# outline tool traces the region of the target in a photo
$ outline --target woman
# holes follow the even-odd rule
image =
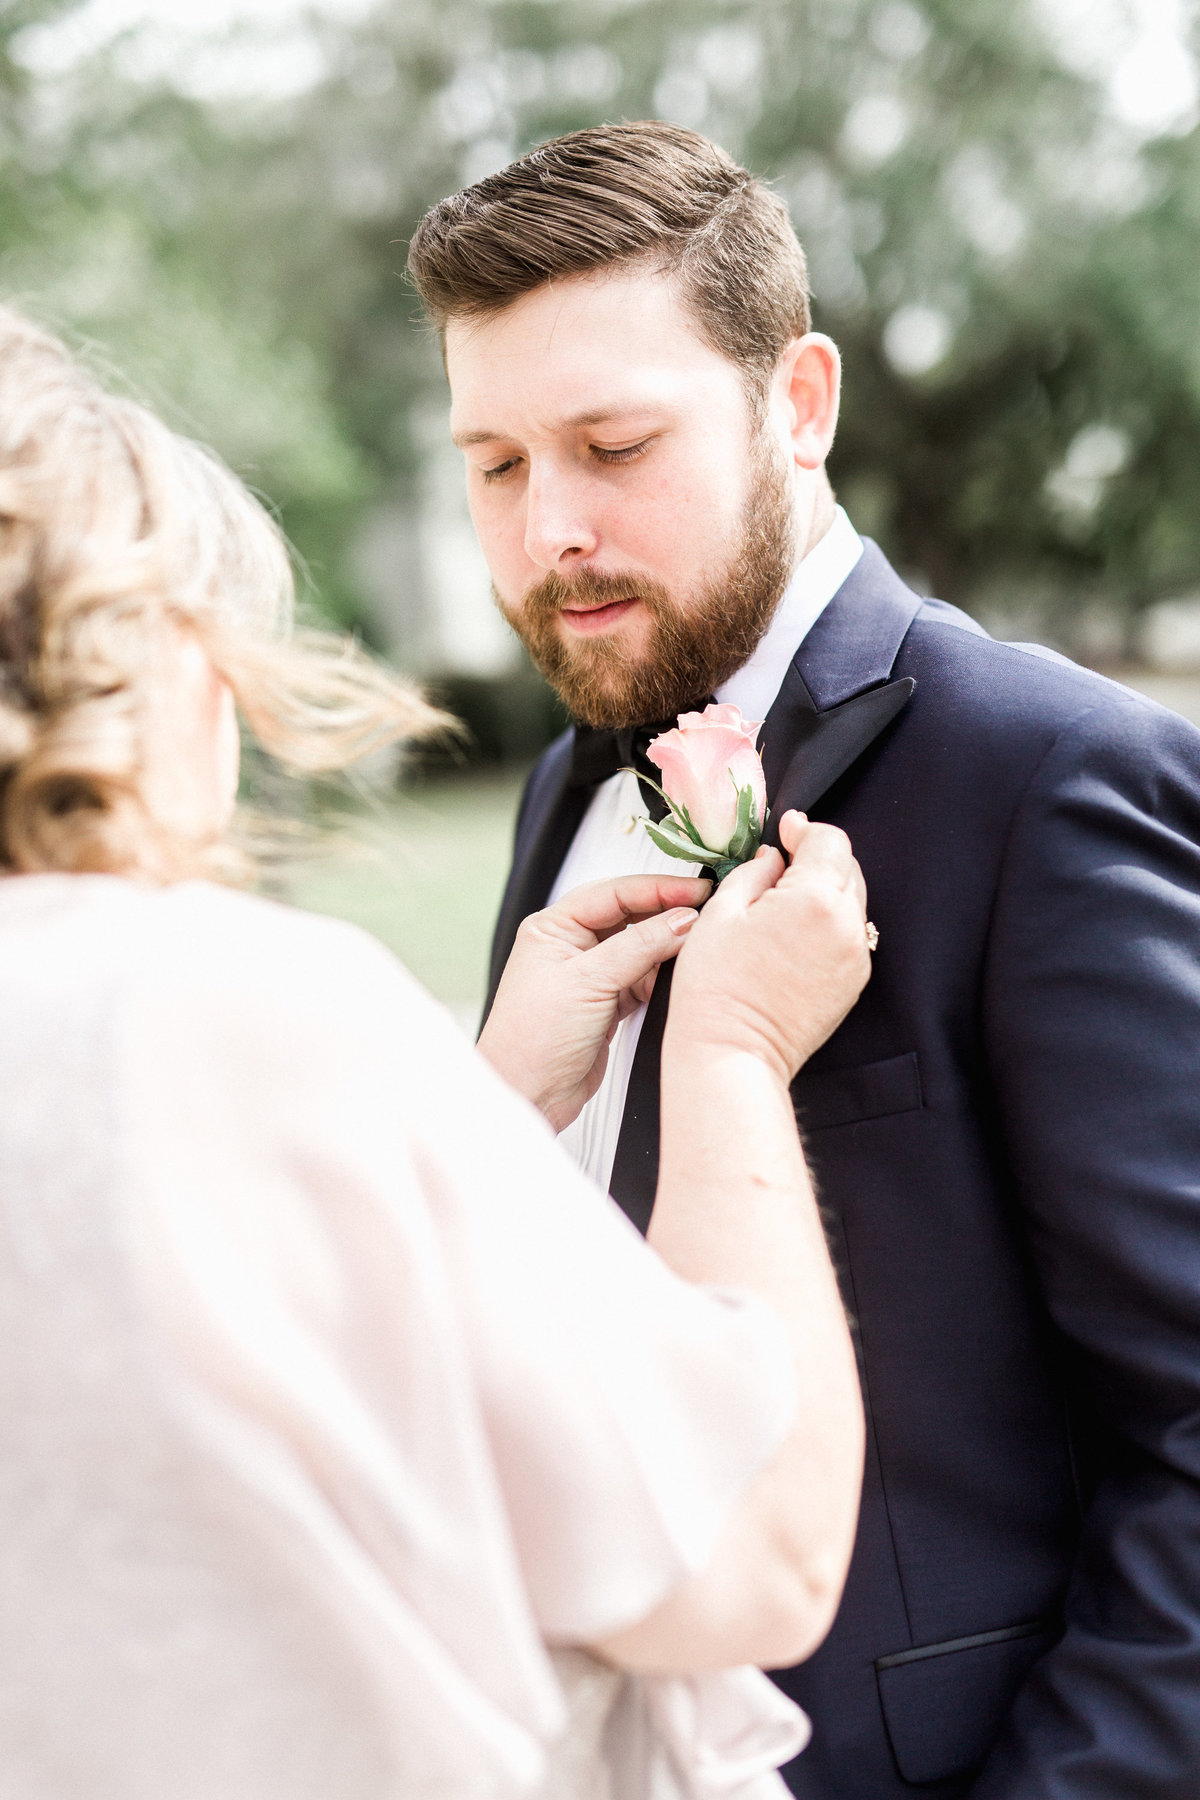
[[[645,878],[583,889],[525,927],[477,1055],[394,961],[361,934],[211,884],[230,868],[240,715],[261,743],[295,769],[330,767],[437,720],[407,689],[339,643],[287,636],[291,578],[279,534],[229,472],[139,408],[103,394],[52,339],[8,311],[0,321],[0,1359],[2,1376],[0,1733],[7,1789],[25,1800],[325,1800],[622,1799],[782,1793],[771,1769],[803,1743],[802,1718],[748,1663],[787,1663],[814,1648],[830,1622],[849,1558],[863,1445],[853,1359],[795,1129],[786,1084],[855,1000],[868,972],[861,879],[840,834],[788,818],[789,867],[772,851],[730,878],[697,919],[705,883]],[[596,1085],[613,1022],[683,944],[664,1051],[662,1176],[648,1249],[606,1198],[583,1183],[552,1140]]]

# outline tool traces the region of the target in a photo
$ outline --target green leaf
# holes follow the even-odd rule
[[[669,802],[673,813],[681,822],[686,832],[695,844],[708,853],[709,849],[695,826],[687,807],[681,803]]]
[[[735,829],[725,852],[726,857],[735,865],[751,859],[758,849],[761,839],[761,827],[757,812],[753,789],[748,784],[738,790],[738,807]]]
[[[648,835],[655,844],[668,855],[691,862],[710,863],[713,853],[695,841],[685,837],[671,826],[668,821],[656,822],[644,817],[642,822]]]

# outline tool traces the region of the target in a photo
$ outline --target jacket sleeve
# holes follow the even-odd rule
[[[1081,1465],[1082,1538],[1066,1601],[1063,1639],[1034,1669],[973,1792],[973,1800],[1188,1800],[1200,1793],[1200,735],[1176,716],[1132,696],[1096,707],[1061,734],[1042,760],[1013,819],[990,935],[983,1014],[1001,1134],[1020,1200],[1037,1278],[1063,1347],[1067,1399]]]

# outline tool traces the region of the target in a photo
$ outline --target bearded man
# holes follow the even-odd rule
[[[759,720],[772,816],[794,806],[846,829],[865,873],[880,941],[873,979],[854,1012],[796,1079],[794,1097],[857,1336],[870,1439],[857,1549],[838,1620],[812,1660],[775,1678],[813,1717],[813,1745],[786,1773],[793,1791],[812,1800],[890,1800],[911,1792],[997,1800],[1193,1800],[1200,1791],[1200,735],[1173,715],[1051,654],[994,642],[960,611],[912,593],[837,507],[824,469],[837,418],[837,348],[810,328],[804,260],[780,202],[701,136],[654,122],[590,130],[557,140],[433,209],[415,235],[409,267],[441,334],[473,515],[501,609],[577,720],[534,769],[523,802],[494,956],[501,970],[522,917],[585,879],[676,868],[637,825],[647,803],[630,765],[677,712],[716,698]],[[574,1153],[643,1228],[653,1203],[657,1158],[657,1058],[670,985],[662,972],[650,1003],[619,1027],[601,1087],[569,1134]]]

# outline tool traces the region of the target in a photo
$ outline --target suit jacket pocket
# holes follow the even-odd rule
[[[1035,1662],[1058,1639],[1059,1625],[1052,1619],[1039,1620],[881,1657],[874,1663],[885,1724],[899,1771],[907,1782],[928,1783],[968,1774],[984,1762],[996,1739],[1017,1692]]]
[[[915,1051],[879,1061],[841,1069],[802,1069],[791,1089],[797,1115],[803,1129],[814,1131],[921,1108],[923,1101],[917,1055]]]

